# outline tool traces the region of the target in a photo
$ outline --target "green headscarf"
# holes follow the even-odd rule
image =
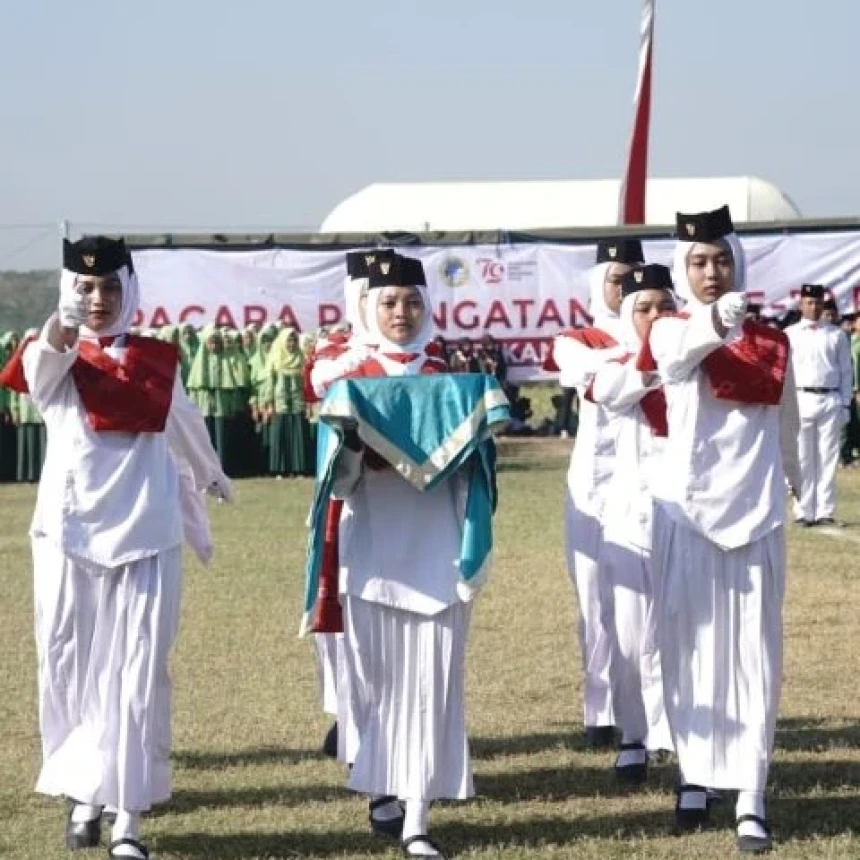
[[[187,386],[189,390],[195,389],[206,390],[233,390],[238,387],[230,358],[224,351],[222,334],[213,326],[207,325],[200,333],[200,346],[192,363],[188,378]],[[211,350],[208,345],[210,339],[215,339],[217,346],[216,350]]]
[[[304,366],[305,357],[300,347],[297,330],[293,328],[284,328],[278,335],[273,344],[267,360],[267,370],[276,374],[288,374],[293,375],[300,374]],[[292,348],[288,342],[291,337],[295,340],[295,344]]]

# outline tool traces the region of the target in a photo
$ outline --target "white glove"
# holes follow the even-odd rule
[[[215,497],[219,503],[222,502],[233,503],[234,496],[231,482],[225,476],[220,479],[216,479],[206,488],[205,492],[209,495]]]
[[[61,293],[58,309],[59,324],[63,327],[76,329],[86,323],[89,307],[89,299],[83,294],[77,291]]]
[[[731,292],[722,296],[717,300],[716,305],[717,310],[721,323],[727,328],[731,328],[743,322],[747,309],[747,300],[745,295],[735,292]]]

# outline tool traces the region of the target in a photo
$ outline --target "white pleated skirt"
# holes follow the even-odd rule
[[[610,631],[612,650],[610,673],[615,721],[626,742],[643,742],[650,751],[673,749],[664,703],[661,664],[657,635],[659,602],[651,565],[651,551],[607,535],[603,543],[600,574],[601,587],[612,592],[603,602],[605,627]]]
[[[610,667],[613,649],[612,630],[606,623],[611,595],[601,582],[599,571],[603,542],[603,529],[596,515],[578,508],[568,493],[565,512],[565,548],[569,574],[576,593],[579,610],[579,639],[584,671],[583,712],[585,726],[611,726],[615,724]]]
[[[785,579],[785,541],[782,527],[761,539],[735,550],[724,550],[696,532],[673,521],[659,506],[655,506],[653,560],[655,575],[661,577],[659,630],[665,706],[684,782],[718,789],[764,791],[772,754],[781,687],[782,655],[782,609]]]
[[[472,604],[458,603],[433,616],[424,616],[348,596],[344,597],[345,654],[358,741],[348,788],[372,795],[392,795],[406,801],[430,801],[443,798],[466,799],[474,794],[465,720],[465,654]]]
[[[338,653],[342,648],[341,642],[343,634],[327,633],[316,633],[314,638],[317,678],[322,710],[327,714],[337,717],[338,711]]]
[[[168,661],[178,628],[182,575],[180,546],[117,569],[89,567],[69,558],[45,538],[33,539],[36,642],[37,646],[40,723],[44,763],[35,789],[41,793],[72,798],[83,803],[109,806],[129,811],[144,811],[170,797],[172,781],[170,758],[172,690]]]

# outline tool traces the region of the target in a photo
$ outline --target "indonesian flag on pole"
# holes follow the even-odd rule
[[[644,224],[646,195],[648,150],[650,115],[653,31],[656,0],[643,0],[638,80],[634,103],[635,112],[626,172],[621,189],[619,220],[621,224]]]

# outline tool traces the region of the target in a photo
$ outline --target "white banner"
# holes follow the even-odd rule
[[[559,330],[589,324],[586,272],[594,261],[594,245],[558,245],[537,243],[516,245],[409,247],[402,252],[421,258],[426,269],[438,331],[449,341],[464,337],[476,339],[488,332],[503,344],[515,380],[542,378],[540,367],[550,340]],[[198,327],[208,323],[235,327],[281,320],[303,331],[336,324],[343,316],[344,251],[294,250],[233,251],[186,249],[148,249],[133,252],[141,284],[142,304],[137,323],[145,328],[186,322]],[[833,232],[743,237],[748,263],[747,293],[751,301],[763,303],[771,312],[781,314],[792,307],[802,283],[822,283],[834,293],[843,313],[860,307],[860,232]],[[646,241],[645,255],[649,262],[670,264],[674,240]]]

